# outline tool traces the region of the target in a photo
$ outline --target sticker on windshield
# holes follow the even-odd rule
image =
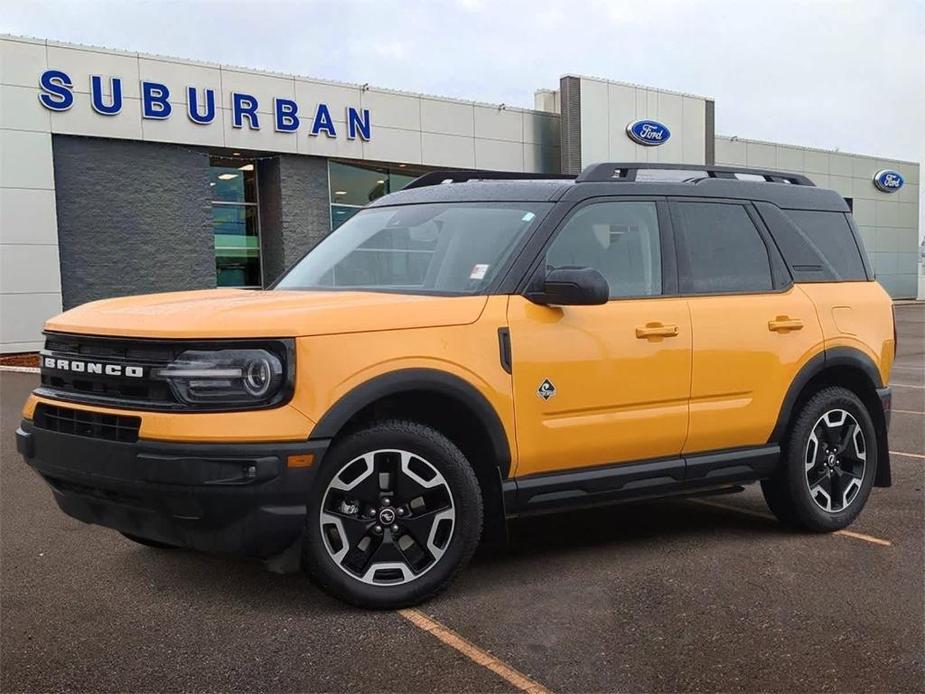
[[[527,211],[523,216],[522,219],[523,222],[529,222],[533,220],[535,216],[536,215],[532,212]]]
[[[470,274],[469,278],[472,280],[483,280],[489,268],[489,264],[476,264],[473,268]]]

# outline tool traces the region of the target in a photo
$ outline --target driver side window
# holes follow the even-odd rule
[[[610,285],[610,299],[658,295],[662,292],[660,241],[656,203],[643,201],[605,202],[588,205],[573,215],[559,232],[546,254],[546,269],[565,267],[590,267],[599,271]]]

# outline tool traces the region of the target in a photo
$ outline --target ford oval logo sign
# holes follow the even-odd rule
[[[875,186],[880,190],[887,193],[892,193],[898,191],[904,184],[904,177],[896,170],[882,170],[876,173],[873,179]]]
[[[626,128],[627,135],[634,141],[645,146],[654,146],[663,144],[668,141],[671,135],[670,130],[663,124],[653,120],[638,120],[628,124]]]

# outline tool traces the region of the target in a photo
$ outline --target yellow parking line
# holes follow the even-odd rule
[[[839,530],[835,534],[857,539],[884,546],[893,546],[890,541],[863,534],[845,530]]]
[[[769,520],[777,520],[772,514],[737,507],[720,503],[699,499],[689,499],[689,501],[703,505],[730,511],[741,514]],[[893,546],[891,541],[847,530],[840,530],[833,533],[833,534],[860,540],[883,546]]]
[[[925,415],[925,412],[916,411],[912,411],[896,409],[892,409],[891,412],[894,413],[908,414],[919,415]]]
[[[416,627],[431,634],[445,644],[458,651],[476,663],[489,670],[502,678],[518,690],[532,694],[552,694],[547,688],[473,644],[457,633],[416,609],[402,609],[397,612]]]
[[[896,451],[889,451],[891,455],[896,455],[909,457],[921,459],[925,459],[925,455],[916,453],[912,453]]]

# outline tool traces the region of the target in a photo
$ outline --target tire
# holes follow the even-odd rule
[[[124,532],[120,532],[124,537],[136,543],[150,548],[171,550],[172,549],[178,549],[178,546],[145,538]]]
[[[339,599],[363,608],[392,609],[421,603],[446,588],[468,562],[479,543],[483,519],[482,497],[474,470],[459,449],[441,433],[429,427],[409,421],[386,420],[337,440],[325,457],[309,497],[301,556],[303,568],[318,586]]]
[[[827,387],[812,396],[798,412],[784,442],[781,466],[772,478],[761,482],[767,504],[780,521],[788,525],[813,532],[830,532],[846,528],[859,515],[869,497],[876,474],[878,442],[873,422],[866,408],[856,394],[844,387]]]

